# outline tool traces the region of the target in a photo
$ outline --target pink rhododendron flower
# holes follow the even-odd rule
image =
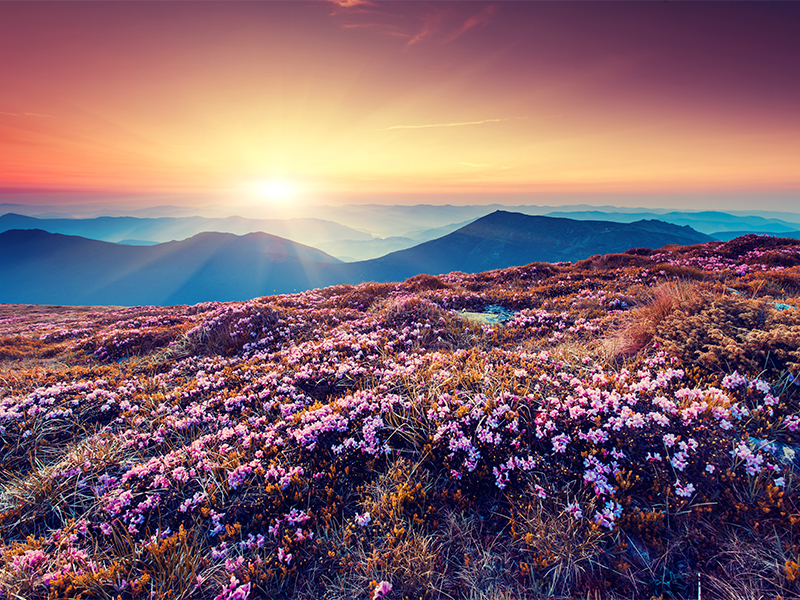
[[[377,600],[382,598],[392,590],[392,584],[386,581],[381,581],[376,587],[373,593],[372,600]]]

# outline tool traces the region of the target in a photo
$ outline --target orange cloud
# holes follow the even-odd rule
[[[376,4],[368,0],[327,0],[330,2],[340,7],[345,8],[349,8],[362,5],[373,6]]]

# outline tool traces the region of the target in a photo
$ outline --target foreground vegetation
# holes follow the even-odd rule
[[[800,241],[748,235],[729,242],[600,256],[574,264],[536,264],[472,275],[418,276],[402,283],[347,285],[237,303],[124,309],[0,306],[0,596],[12,598],[331,598],[721,598],[787,598],[800,596],[800,501],[793,450],[800,448]]]

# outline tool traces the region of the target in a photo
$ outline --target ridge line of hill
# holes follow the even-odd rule
[[[536,262],[578,261],[595,254],[621,252],[634,247],[658,248],[670,244],[696,244],[713,239],[688,227],[649,220],[629,224],[535,216],[498,210],[442,237],[374,259],[345,264],[317,249],[266,233],[242,235],[207,232],[188,239],[149,246],[126,246],[72,236],[15,230],[0,234],[0,303],[137,305],[142,304],[187,304],[215,300],[239,300],[267,295],[292,292],[338,284],[351,284],[366,281],[401,281],[420,273],[477,272]]]

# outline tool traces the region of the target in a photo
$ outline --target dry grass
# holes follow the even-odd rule
[[[519,513],[514,516],[515,522],[516,544],[530,574],[530,584],[544,597],[569,595],[570,590],[585,588],[601,569],[606,568],[605,552],[607,533],[596,527],[590,527],[570,515],[562,508],[547,506],[538,498],[534,489],[530,488],[525,494],[526,499],[518,509]]]
[[[710,566],[717,567],[715,572],[701,575],[701,584],[704,589],[704,597],[714,600],[757,600],[765,598],[796,598],[800,593],[800,581],[798,577],[798,553],[796,545],[788,547],[778,536],[753,536],[752,532],[734,531],[719,553],[711,562]]]
[[[611,336],[603,341],[604,353],[613,359],[618,360],[630,357],[640,352],[652,343],[663,323],[674,313],[691,304],[696,304],[704,289],[696,284],[681,281],[676,283],[666,283],[645,292],[637,307],[628,313],[624,321]]]

